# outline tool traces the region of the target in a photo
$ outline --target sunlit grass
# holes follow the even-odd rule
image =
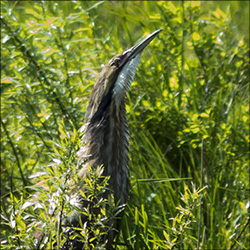
[[[237,248],[246,250],[249,245],[249,154],[249,105],[248,101],[249,85],[249,56],[248,37],[241,21],[250,18],[241,7],[247,3],[240,3],[194,2],[147,2],[104,2],[79,1],[43,2],[7,2],[2,2],[2,45],[1,126],[2,138],[1,142],[2,206],[1,242],[5,249],[24,248],[33,244],[34,239],[27,227],[25,217],[30,211],[23,208],[36,183],[30,176],[35,173],[44,172],[52,162],[57,147],[51,145],[65,142],[62,134],[76,140],[76,131],[82,126],[89,95],[102,67],[115,54],[121,52],[155,29],[164,29],[143,53],[137,73],[128,95],[127,108],[130,133],[130,160],[131,188],[130,197],[121,226],[121,230],[114,244],[117,249],[180,249],[215,249],[219,246],[224,249]],[[41,192],[41,203],[48,204],[47,194],[53,194],[58,184],[55,177],[52,185],[47,187],[47,193]],[[46,226],[57,217],[46,218],[45,209],[31,216],[44,219]],[[53,238],[48,238],[47,249],[53,244]],[[242,19],[234,19],[242,12]],[[52,231],[56,234],[56,227]]]

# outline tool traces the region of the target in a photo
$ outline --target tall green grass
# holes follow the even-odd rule
[[[42,210],[25,207],[38,181],[29,177],[51,169],[53,180],[39,196],[42,203],[48,204],[48,195],[55,193],[57,176],[50,166],[66,135],[69,144],[78,139],[76,133],[82,125],[89,95],[103,65],[114,55],[133,45],[140,39],[158,28],[164,29],[143,53],[137,73],[128,95],[127,108],[130,133],[130,156],[131,192],[119,234],[114,244],[119,249],[247,249],[249,245],[249,100],[249,14],[249,2],[210,2],[188,1],[176,2],[154,1],[116,2],[70,1],[18,2],[2,1],[1,85],[1,246],[5,249],[25,249],[34,247],[34,238],[28,224],[31,218],[43,218],[46,225],[58,223],[56,217],[46,218],[46,206]],[[53,239],[48,238],[47,249],[51,248]],[[69,159],[70,155],[60,151],[59,155]],[[68,163],[71,170],[76,167]],[[50,228],[56,234],[57,228]]]

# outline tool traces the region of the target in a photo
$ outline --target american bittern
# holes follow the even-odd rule
[[[108,189],[113,190],[117,205],[125,204],[128,198],[129,188],[128,151],[128,129],[125,106],[126,95],[134,76],[139,63],[142,52],[147,45],[152,41],[161,30],[160,29],[153,32],[140,42],[131,48],[113,57],[105,66],[101,72],[100,76],[93,89],[89,102],[85,117],[85,129],[83,138],[85,145],[79,150],[79,161],[83,160],[94,169],[102,165],[104,168],[102,175],[106,176],[110,176]],[[67,219],[69,224],[76,224],[77,219],[77,212]],[[110,232],[107,238],[107,246],[111,244],[115,233]],[[82,249],[85,245],[75,241],[73,249]],[[84,166],[80,173],[80,177],[85,175],[86,168]],[[116,222],[111,225],[116,228]]]

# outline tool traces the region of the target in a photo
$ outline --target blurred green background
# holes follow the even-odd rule
[[[1,241],[4,249],[32,249],[32,236],[28,237],[26,212],[23,204],[28,200],[34,181],[29,178],[32,174],[43,171],[52,162],[53,142],[63,140],[59,125],[63,123],[70,138],[74,127],[78,130],[83,124],[85,111],[90,93],[101,69],[112,56],[131,46],[156,29],[164,29],[143,53],[137,73],[128,95],[127,108],[130,133],[130,152],[131,194],[116,245],[116,249],[195,249],[248,249],[249,245],[249,94],[249,1],[61,1],[1,1],[1,183]]]

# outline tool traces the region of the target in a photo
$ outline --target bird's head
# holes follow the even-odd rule
[[[140,60],[141,54],[144,49],[156,36],[162,29],[158,29],[149,35],[140,42],[135,45],[129,49],[125,50],[124,52],[113,57],[104,67],[100,74],[100,76],[93,89],[92,93],[90,97],[89,104],[85,116],[85,123],[94,123],[100,121],[109,108],[110,104],[113,102],[118,111],[120,104],[124,101],[127,92],[130,86],[133,79]]]

